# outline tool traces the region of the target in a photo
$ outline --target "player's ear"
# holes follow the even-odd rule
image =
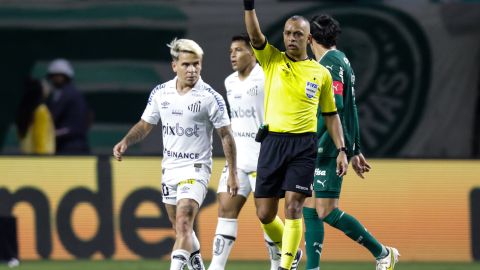
[[[313,40],[312,35],[310,32],[307,37],[307,43],[311,45],[312,45],[312,38]]]
[[[176,73],[177,72],[176,67],[177,69],[177,64],[176,60],[172,60],[171,64],[172,66],[172,70]]]

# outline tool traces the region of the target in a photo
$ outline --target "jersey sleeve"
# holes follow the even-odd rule
[[[262,48],[254,48],[252,45],[252,48],[257,59],[259,63],[263,68],[267,68],[276,55],[280,55],[281,53],[277,48],[272,45],[267,41],[264,47]]]
[[[327,53],[323,59],[320,62],[330,73],[332,77],[332,84],[333,92],[335,97],[335,101],[338,111],[343,111],[343,104],[344,84],[345,80],[344,79],[344,72],[342,67],[342,63],[336,58]]]
[[[209,101],[209,106],[207,107],[209,120],[210,120],[213,125],[216,129],[229,125],[230,125],[230,121],[227,110],[225,102],[222,96],[216,92],[212,90],[209,90],[212,94]]]
[[[336,113],[337,109],[335,104],[335,100],[332,85],[332,78],[329,72],[325,72],[325,75],[323,80],[322,87],[320,94],[319,105],[321,109],[321,113],[323,114],[327,114]]]
[[[141,117],[141,119],[148,123],[155,125],[157,125],[160,119],[160,113],[158,103],[160,96],[160,92],[164,85],[160,85],[160,86],[155,87],[151,92],[145,109]]]
[[[225,79],[224,84],[227,98],[226,102],[227,110],[227,114],[230,115],[231,115],[231,101],[232,97],[231,91],[232,91],[230,87],[230,76]]]
[[[342,111],[344,106],[343,102],[344,88],[344,74],[343,69],[341,63],[338,62],[336,58],[331,58],[327,56],[323,64],[330,73],[332,77],[332,88],[334,94],[337,111]]]

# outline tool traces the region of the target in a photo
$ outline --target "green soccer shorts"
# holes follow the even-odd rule
[[[338,176],[336,172],[336,158],[326,157],[317,157],[315,170],[314,177],[314,189],[316,198],[339,198],[342,186],[343,178]]]

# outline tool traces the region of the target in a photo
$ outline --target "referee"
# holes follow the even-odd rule
[[[256,189],[254,194],[258,217],[266,234],[277,243],[282,252],[279,269],[297,269],[302,255],[299,245],[302,235],[302,208],[306,197],[312,196],[312,187],[317,149],[317,111],[320,106],[325,124],[338,150],[336,162],[338,176],[345,176],[348,164],[342,128],[335,104],[332,88],[332,78],[328,70],[313,59],[308,58],[307,47],[311,42],[310,26],[308,20],[301,16],[292,16],[285,22],[283,35],[286,51],[282,52],[270,44],[261,31],[254,7],[254,0],[244,0],[246,28],[256,57],[265,72],[265,121],[258,133],[257,139],[262,142],[258,161]],[[285,196],[285,225],[277,216],[279,199]]]

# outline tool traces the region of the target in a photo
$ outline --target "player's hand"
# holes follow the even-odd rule
[[[340,151],[337,157],[336,164],[337,162],[337,168],[336,172],[339,177],[341,177],[347,174],[348,164],[347,156],[345,152],[344,151]]]
[[[227,181],[227,191],[230,195],[232,197],[237,195],[239,187],[239,182],[238,177],[236,173],[232,173],[234,174],[230,174]]]
[[[113,154],[114,158],[118,161],[122,161],[122,157],[123,153],[127,150],[128,146],[126,142],[123,140],[120,141],[120,142],[116,144],[113,148]]]
[[[364,177],[364,175],[362,174],[369,172],[371,169],[371,167],[363,155],[364,154],[359,154],[352,157],[352,167],[356,174],[363,179]]]

